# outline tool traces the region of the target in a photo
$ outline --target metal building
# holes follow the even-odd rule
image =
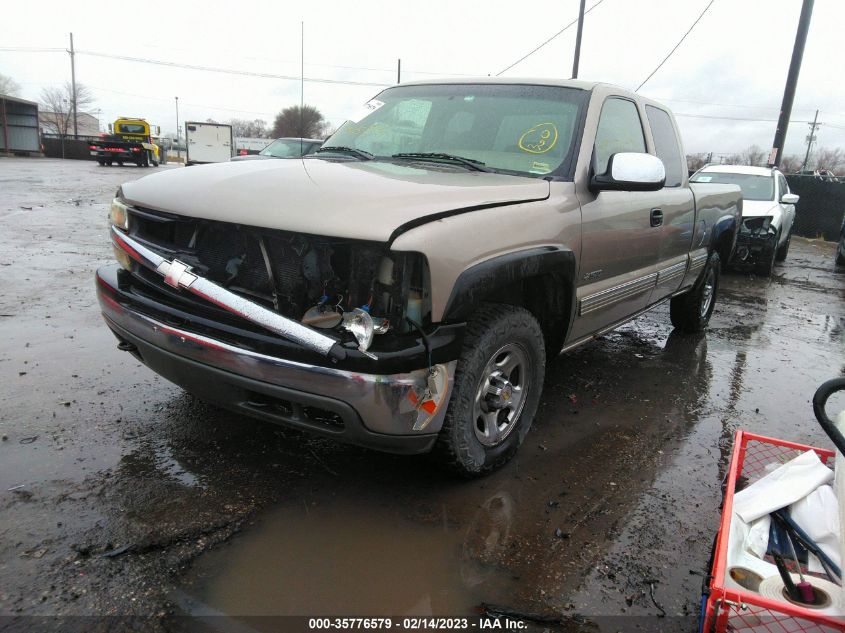
[[[0,95],[0,153],[11,154],[41,154],[38,120],[38,107],[37,103],[9,96]]]

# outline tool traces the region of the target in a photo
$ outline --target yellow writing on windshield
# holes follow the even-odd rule
[[[537,154],[545,153],[551,150],[555,145],[558,139],[558,131],[555,124],[546,122],[548,123],[540,123],[535,125],[523,133],[519,140],[518,144],[519,148],[526,152]]]

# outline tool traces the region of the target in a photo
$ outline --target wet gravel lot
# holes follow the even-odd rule
[[[285,630],[272,615],[473,615],[483,602],[534,614],[564,616],[563,630],[695,630],[700,588],[718,518],[720,489],[736,428],[827,447],[828,443],[812,418],[810,399],[818,383],[845,372],[845,273],[834,268],[833,244],[794,238],[788,259],[769,281],[738,272],[724,274],[715,316],[706,335],[689,338],[672,334],[666,306],[551,363],[539,415],[518,456],[502,470],[476,482],[456,481],[442,474],[425,457],[396,457],[332,443],[237,416],[201,402],[156,376],[120,350],[100,318],[93,286],[93,270],[112,259],[105,229],[108,204],[119,183],[146,175],[150,169],[101,167],[89,162],[14,158],[0,161],[0,630],[97,629]]]

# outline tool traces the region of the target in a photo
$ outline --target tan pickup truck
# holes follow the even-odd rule
[[[97,289],[105,320],[124,348],[161,375],[201,397],[251,416],[398,454],[432,452],[463,475],[478,475],[505,462],[523,441],[538,407],[547,360],[614,328],[659,303],[670,300],[672,325],[688,333],[704,329],[713,311],[721,266],[733,252],[742,202],[738,186],[690,183],[677,128],[668,108],[618,87],[581,81],[486,79],[403,84],[384,90],[332,136],[317,153],[298,160],[234,162],[159,173],[122,186],[111,207],[111,237],[119,264],[98,270]]]

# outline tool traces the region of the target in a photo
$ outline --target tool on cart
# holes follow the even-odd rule
[[[791,577],[789,570],[781,554],[776,552],[772,554],[772,556],[779,573],[782,579],[787,592],[791,598],[797,602],[801,601],[801,595],[799,591]]]
[[[798,594],[798,600],[806,604],[814,604],[815,602],[814,592],[812,587],[809,582],[806,581],[801,568],[801,564],[796,553],[794,545],[788,531],[786,534],[786,539],[791,551],[792,556],[796,566],[797,572],[799,574],[800,580],[797,586]]]
[[[841,569],[830,558],[783,509],[773,512],[771,515],[782,527],[788,538],[794,538],[810,553],[816,556],[824,569],[826,574],[831,581],[837,584],[842,584],[841,577]]]

